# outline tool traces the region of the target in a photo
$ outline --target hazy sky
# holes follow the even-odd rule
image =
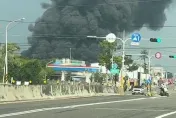
[[[42,9],[40,5],[41,2],[48,2],[51,0],[0,0],[0,19],[3,20],[13,20],[25,17],[26,19],[25,21],[29,22],[34,21],[39,17],[42,15],[45,10]],[[153,47],[165,47],[163,46],[170,47],[176,47],[176,27],[165,27],[159,31],[151,31],[144,28],[141,30],[135,32],[139,32],[143,38],[148,39],[151,37],[158,37],[162,39],[162,43],[158,44],[154,43],[149,43],[149,41],[144,40],[140,42],[140,47],[146,47],[147,45]],[[159,64],[163,66],[169,71],[176,72],[176,59],[169,59],[168,56],[169,54],[173,55],[175,54],[176,56],[176,48],[174,49],[164,49],[152,50],[152,55],[153,55],[157,52],[161,52],[163,56],[162,59],[158,60],[159,59],[152,58],[152,65],[155,64]],[[28,25],[30,25],[26,23],[22,23],[17,25],[7,33],[9,34],[8,41],[10,42],[25,43],[26,45],[27,41],[27,37],[30,33],[28,30]],[[176,4],[174,3],[166,10],[167,18],[167,22],[164,24],[167,26],[176,26],[176,21],[175,23],[176,17]],[[1,22],[0,20],[0,42],[5,42],[5,38],[3,33],[5,32],[5,26],[8,22]],[[140,50],[135,50],[133,51],[128,52],[126,53],[138,54]],[[22,49],[26,49],[27,47],[22,45]]]

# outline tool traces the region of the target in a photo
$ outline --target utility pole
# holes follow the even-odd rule
[[[123,32],[123,35],[122,39],[120,39],[122,43],[122,62],[121,75],[121,81],[123,81],[123,77],[125,69],[124,65],[125,67],[124,62],[125,64],[125,46],[126,42],[131,38],[126,39],[125,34],[125,29]],[[122,87],[123,89],[123,84]],[[121,84],[122,84],[122,83],[121,82]]]
[[[149,54],[147,55],[148,59],[148,70],[149,76],[151,73],[151,57],[152,59],[153,55],[151,55],[151,50],[149,50]]]
[[[112,52],[112,57],[111,64],[112,62],[111,67],[112,69],[114,61],[114,56]]]
[[[125,59],[125,45],[128,40],[132,38],[127,38],[126,40],[125,33],[125,29],[123,32],[123,37],[121,38],[116,37],[115,35],[111,33],[109,34],[105,37],[90,36],[87,36],[87,38],[96,38],[105,39],[109,42],[111,43],[115,41],[116,40],[120,40],[122,43],[122,62],[121,75],[121,79],[119,79],[121,82],[121,86],[123,90],[123,83],[122,85],[123,77],[124,67],[125,69],[124,65]]]
[[[10,22],[6,25],[5,32],[5,40],[6,38],[5,47],[5,73],[6,83],[8,83],[8,29],[11,24],[17,22],[22,21],[26,18],[21,18]]]
[[[72,48],[70,48],[70,61],[72,57],[71,58],[72,54]]]

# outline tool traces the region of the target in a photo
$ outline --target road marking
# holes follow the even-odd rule
[[[91,103],[87,104],[73,105],[62,107],[58,107],[44,108],[31,110],[18,112],[5,114],[1,114],[0,117],[1,118],[13,116],[17,116],[27,114],[35,113],[44,111],[48,111],[62,109],[66,109],[80,107],[88,106],[99,105],[107,104],[118,103],[126,102],[135,101],[144,100],[149,99],[151,98],[138,98],[136,99],[131,99],[125,100],[113,101],[105,102]]]
[[[96,108],[94,109],[107,110],[115,110],[128,111],[146,111],[151,112],[164,111],[172,111],[170,110],[164,110],[150,109],[127,109],[113,108]]]
[[[176,111],[168,113],[155,117],[156,118],[163,118],[171,115],[176,114]]]

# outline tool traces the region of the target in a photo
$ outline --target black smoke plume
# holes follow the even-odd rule
[[[35,25],[29,25],[29,29],[32,33],[32,36],[28,37],[29,44],[31,44],[31,48],[21,54],[33,58],[47,59],[48,58],[68,58],[71,50],[72,54],[72,58],[85,60],[91,62],[96,61],[99,50],[98,44],[97,40],[87,40],[85,37],[88,35],[106,36],[105,35],[111,32],[117,34],[117,32],[121,32],[124,30],[129,33],[135,30],[139,30],[144,25],[148,26],[152,30],[158,30],[162,28],[166,20],[165,10],[172,2],[172,0],[51,0],[52,2],[49,6],[49,4],[42,3],[42,7],[46,9],[46,10],[41,17],[37,19]]]

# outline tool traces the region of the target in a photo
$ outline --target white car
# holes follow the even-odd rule
[[[134,87],[132,90],[132,95],[139,94],[145,95],[144,94],[144,88],[140,87]]]

